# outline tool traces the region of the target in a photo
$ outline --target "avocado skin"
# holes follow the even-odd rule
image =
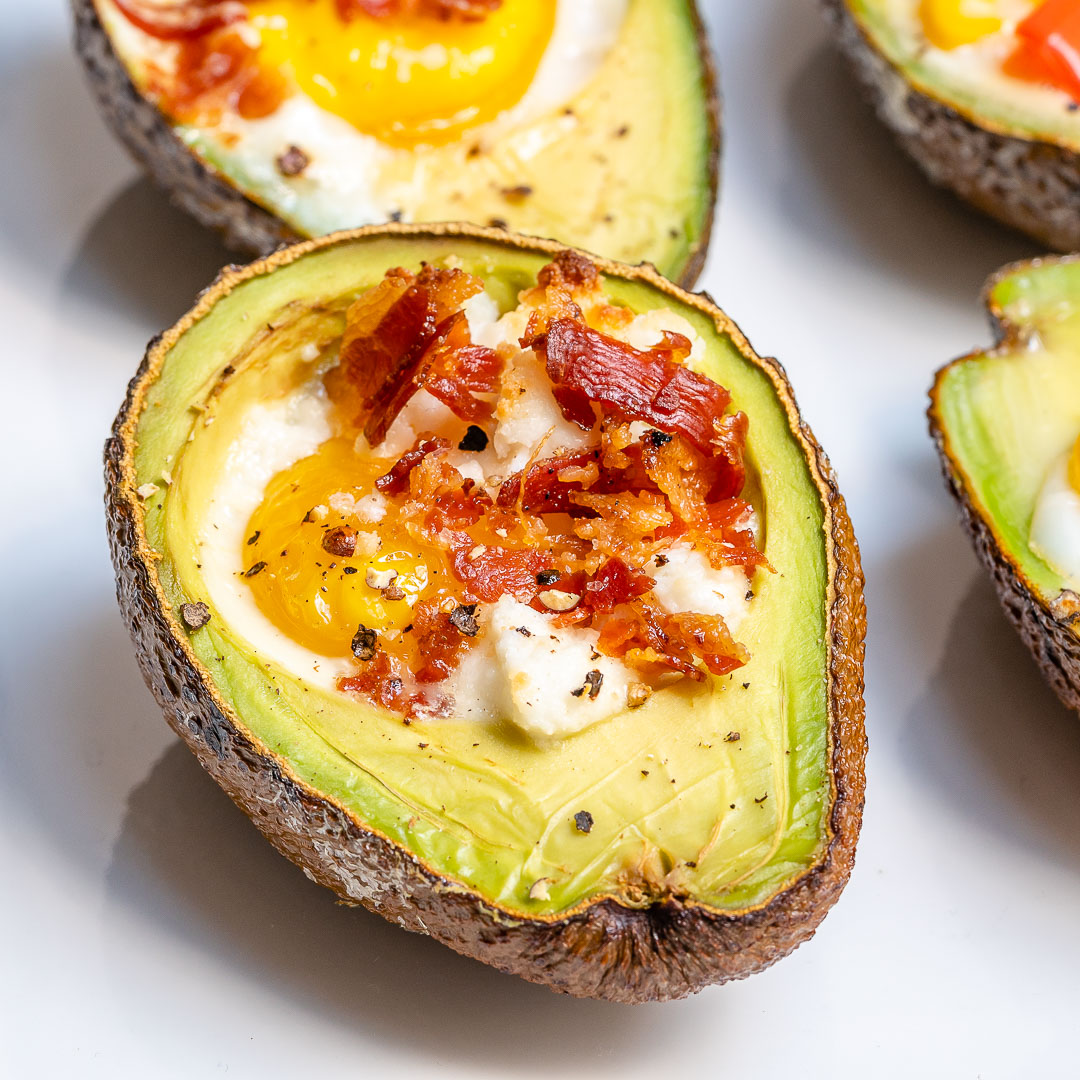
[[[847,57],[868,101],[899,143],[935,185],[949,189],[978,209],[1002,223],[1022,231],[1049,248],[1065,252],[1080,249],[1080,154],[1056,143],[999,133],[966,117],[947,103],[915,89],[897,67],[881,54],[852,13],[845,0],[820,0],[841,52]]]
[[[565,246],[466,224],[429,226],[376,226],[332,235],[284,249],[245,268],[227,267],[177,326],[150,342],[105,446],[106,516],[119,605],[128,625],[144,678],[170,725],[214,779],[280,852],[348,904],[360,904],[408,930],[428,934],[460,953],[565,994],[628,1003],[675,999],[764,969],[810,938],[848,881],[853,865],[864,800],[866,739],[864,730],[863,667],[866,614],[858,546],[831,465],[800,416],[786,374],[776,360],[756,357],[736,327],[731,332],[741,351],[770,374],[818,478],[818,489],[829,510],[831,589],[829,693],[832,803],[829,838],[818,864],[761,908],[732,915],[675,896],[645,908],[627,908],[610,899],[597,900],[556,919],[512,919],[459,884],[436,875],[408,851],[366,827],[336,803],[290,775],[288,763],[260,744],[230,715],[189,647],[186,634],[149,570],[154,559],[141,528],[132,461],[138,395],[157,352],[165,350],[227,290],[303,253],[353,237],[377,235],[462,236],[554,255]],[[730,325],[706,294],[690,295],[647,267],[632,267],[592,258],[603,274],[644,281]]]
[[[301,238],[282,221],[239,193],[218,171],[207,166],[178,138],[160,111],[138,92],[117,56],[97,14],[93,0],[72,0],[75,48],[84,65],[88,83],[107,124],[153,181],[168,194],[172,202],[204,225],[218,231],[228,248],[257,255]]]
[[[939,410],[939,392],[947,372],[955,365],[969,360],[978,353],[956,359],[938,371],[930,395],[928,414],[930,432],[938,452],[946,484],[957,503],[961,519],[980,560],[991,576],[1005,613],[1032,654],[1044,677],[1066,707],[1080,712],[1080,601],[1047,604],[1030,584],[1016,563],[1004,551],[991,521],[976,504],[950,449],[949,436]],[[996,344],[1015,343],[1022,329],[1010,320],[994,298],[994,288],[1002,279],[1049,261],[1036,259],[1008,265],[993,275],[984,286],[984,301],[989,313]]]
[[[201,160],[175,133],[163,113],[139,92],[113,47],[92,0],[70,0],[74,21],[74,48],[86,72],[88,84],[109,127],[139,165],[176,205],[203,225],[218,232],[227,247],[245,256],[260,256],[305,239],[282,220],[242,194],[221,172]],[[693,286],[704,267],[712,234],[719,186],[722,137],[722,109],[715,63],[696,0],[685,0],[696,38],[704,82],[708,130],[707,181],[710,194],[707,213],[687,261],[674,280],[685,289]]]

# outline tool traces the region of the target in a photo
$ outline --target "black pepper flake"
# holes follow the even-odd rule
[[[750,686],[750,682],[747,681],[742,683],[742,688],[747,690]]]
[[[736,731],[729,731],[724,737],[724,742],[738,742],[741,738],[741,734]]]
[[[615,132],[615,136],[620,138],[624,137],[629,133],[630,129],[629,125],[624,124],[618,128]]]
[[[397,209],[390,213],[389,217],[390,221],[395,222],[400,222],[403,217],[403,210]]]
[[[235,373],[235,367],[230,364],[224,367],[222,371],[222,377],[225,378],[229,377]]]
[[[206,602],[191,602],[180,605],[180,617],[189,630],[196,630],[206,625],[211,620],[211,614]]]
[[[754,598],[754,594],[752,590],[748,590],[745,596],[745,600],[748,602]]]
[[[485,431],[477,425],[469,425],[464,436],[458,445],[459,450],[471,452],[479,452],[487,449],[489,438]]]
[[[314,508],[310,508],[307,512],[302,520],[302,523],[309,523],[315,521],[314,514]]]
[[[413,629],[414,624],[408,624],[402,631],[403,634],[410,633]]]
[[[425,742],[419,742],[418,744],[418,748],[422,750],[427,748],[429,744]]]
[[[587,811],[580,811],[574,814],[574,823],[576,828],[579,832],[587,834],[591,832],[594,822],[593,816]]]
[[[1071,112],[1074,112],[1080,109],[1080,103],[1075,101],[1071,101],[1066,104],[1066,109]]]
[[[589,696],[590,700],[595,700],[600,691],[603,680],[603,673],[595,669],[588,672],[585,677],[585,682],[589,689]]]
[[[302,149],[295,145],[291,145],[275,159],[275,163],[280,173],[285,176],[292,177],[302,174],[310,162],[310,158]]]
[[[267,564],[265,561],[259,561],[252,565],[244,574],[245,578],[250,578],[255,576],[261,572],[266,568]]]
[[[247,539],[247,543],[249,546],[257,543],[261,535],[261,531],[256,530],[252,536]]]
[[[492,228],[507,229],[509,228],[508,222],[504,219],[499,217],[493,217],[488,220],[487,224]]]
[[[649,776],[649,770],[643,769],[641,770],[641,774],[644,778]]]
[[[646,433],[645,437],[652,447],[658,448],[672,441],[673,436],[669,433],[664,432],[656,429],[651,429]]]
[[[474,637],[478,633],[479,627],[475,618],[476,604],[459,605],[449,614],[450,623],[465,636]]]
[[[351,650],[354,656],[361,661],[369,661],[374,658],[377,647],[377,634],[375,630],[367,628],[361,623],[356,633],[352,639]]]
[[[359,572],[359,568],[352,566],[347,566],[343,568],[343,573],[347,575],[353,575]]]
[[[556,569],[549,569],[541,571],[536,574],[536,580],[539,586],[549,586],[557,582],[560,578],[560,572]]]
[[[685,864],[688,868],[692,869],[696,869],[698,865],[696,861],[691,860],[687,860]]]
[[[501,194],[507,201],[514,202],[519,202],[529,197],[533,192],[533,188],[527,184],[521,184],[510,187],[502,188]]]
[[[516,631],[520,634],[525,637],[529,637],[533,636],[532,632],[528,628],[523,626],[516,627]]]
[[[658,567],[662,567],[668,564],[669,558],[662,554],[657,554],[654,559],[655,565]]]
[[[753,799],[755,803],[760,805],[766,801],[768,797],[768,793],[765,793],[762,797]]]
[[[356,530],[346,525],[333,528],[326,532],[322,541],[322,547],[330,554],[341,557],[350,557],[355,554],[357,539]]]

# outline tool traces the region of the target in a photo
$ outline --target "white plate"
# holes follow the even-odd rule
[[[635,1009],[566,999],[498,973],[364,913],[343,909],[268,847],[168,732],[139,677],[113,597],[101,509],[101,442],[147,339],[178,316],[227,257],[214,240],[176,212],[140,178],[102,126],[69,51],[65,5],[0,1],[0,342],[3,460],[0,580],[0,1074],[20,1077],[189,1078],[211,1076],[619,1077],[999,1078],[1076,1075],[1072,1038],[1080,995],[1080,725],[1044,687],[959,530],[924,427],[925,395],[934,367],[988,338],[977,295],[987,273],[1033,248],[928,187],[861,106],[810,3],[726,0],[708,5],[727,93],[722,213],[703,283],[762,350],[783,359],[809,421],[834,460],[863,546],[871,614],[868,664],[869,802],[854,880],[814,940],[767,973],[684,1002]]]

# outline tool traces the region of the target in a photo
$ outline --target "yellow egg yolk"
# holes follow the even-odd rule
[[[289,71],[299,87],[321,107],[350,121],[357,129],[391,145],[409,147],[421,143],[435,144],[453,140],[469,127],[488,121],[520,101],[531,83],[553,31],[556,4],[551,0],[507,0],[480,20],[440,19],[421,14],[374,17],[361,14],[343,21],[333,0],[251,0],[249,17],[261,36],[260,63]]]
[[[1080,438],[1079,436],[1070,453],[1067,465],[1067,475],[1069,484],[1076,493],[1080,495]]]
[[[1003,19],[999,16],[997,0],[922,0],[919,11],[925,33],[929,41],[938,48],[949,50],[973,43],[1002,29]]]
[[[381,521],[363,520],[371,515],[355,512],[350,503],[373,493],[375,479],[386,472],[394,462],[356,455],[351,438],[336,438],[273,478],[249,523],[241,563],[259,610],[292,639],[317,653],[333,657],[349,655],[352,639],[361,625],[392,634],[409,626],[414,605],[437,590],[447,575],[442,554],[413,539],[393,510]],[[355,532],[356,546],[352,556],[336,555],[325,548],[327,534],[344,527]],[[402,595],[379,585],[395,571],[392,584]]]

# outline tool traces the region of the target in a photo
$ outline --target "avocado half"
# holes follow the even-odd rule
[[[850,521],[825,454],[800,418],[789,383],[777,361],[758,357],[734,324],[705,296],[686,293],[649,268],[596,261],[610,297],[638,312],[667,306],[689,321],[707,344],[703,370],[726,386],[750,419],[747,493],[763,516],[763,551],[779,572],[756,577],[753,614],[740,632],[753,658],[734,678],[710,677],[703,690],[679,684],[656,692],[649,701],[545,749],[507,732],[451,720],[412,723],[344,695],[307,686],[263,660],[215,611],[200,574],[193,534],[237,424],[238,407],[294,386],[306,342],[331,343],[342,333],[347,305],[392,267],[447,260],[481,277],[504,311],[563,246],[468,225],[397,226],[350,231],[286,248],[244,268],[228,267],[185,317],[150,344],[105,448],[107,517],[119,598],[146,680],[172,727],[275,847],[336,894],[486,963],[565,993],[628,1002],[676,998],[762,969],[808,939],[844,887],[853,864],[864,794],[863,666],[865,618],[860,561]],[[182,604],[210,601],[211,621],[192,631],[179,618]],[[581,810],[593,818],[586,833],[574,819]]]
[[[438,184],[425,183],[416,208],[394,220],[435,221],[466,219],[560,240],[624,262],[650,262],[671,279],[690,287],[702,270],[710,238],[719,179],[720,105],[709,42],[694,0],[631,0],[615,46],[588,85],[565,107],[577,124],[576,132],[525,154],[500,137],[489,148],[466,136],[444,148],[424,166],[424,175],[438,177]],[[244,254],[264,254],[281,245],[343,228],[378,223],[344,210],[330,225],[305,209],[302,178],[256,175],[200,130],[172,121],[144,94],[146,59],[122,47],[108,29],[120,17],[106,0],[72,0],[76,47],[105,120],[135,158],[178,207],[221,233],[227,245]]]
[[[940,456],[949,489],[958,502],[963,522],[980,558],[991,574],[1005,611],[1034,656],[1045,677],[1067,708],[1080,709],[1080,599],[1058,572],[1032,549],[1028,533],[1042,480],[1054,459],[1070,446],[1080,430],[1080,256],[1034,260],[1006,266],[988,281],[985,295],[998,343],[992,348],[959,358],[939,371],[931,393],[930,428]]]
[[[878,116],[933,183],[949,189],[991,217],[1024,232],[1051,248],[1066,252],[1080,248],[1080,120],[1075,112],[1063,110],[1059,116],[981,98],[968,87],[945,78],[928,63],[910,30],[896,14],[897,5],[889,0],[821,0],[842,52],[846,55]]]

